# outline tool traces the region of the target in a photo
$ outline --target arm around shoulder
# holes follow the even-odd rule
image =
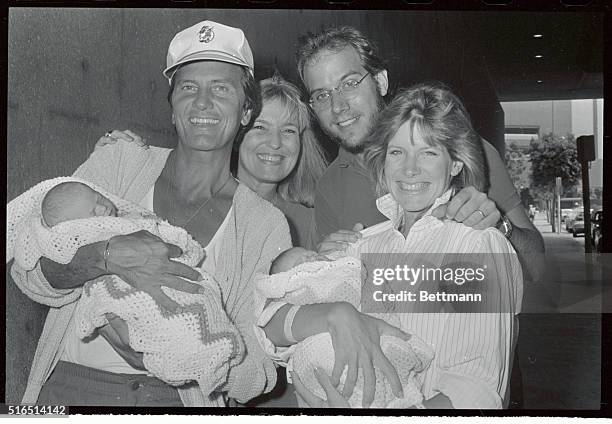
[[[86,161],[81,164],[75,171],[72,176],[81,178],[97,185],[106,190],[119,195],[117,190],[118,182],[118,165],[121,161],[123,154],[122,143],[118,143],[114,145],[108,145],[96,150],[90,154]]]
[[[509,240],[518,254],[525,274],[525,278],[532,281],[540,280],[544,272],[545,265],[544,256],[544,240],[525,212],[515,188],[511,180],[505,165],[498,151],[489,143],[483,139],[483,145],[489,172],[490,188],[487,196],[495,202],[498,208],[512,224],[513,229]]]
[[[524,271],[525,279],[532,281],[539,281],[542,277],[545,271],[545,246],[543,238],[541,234],[535,227],[526,214],[522,206],[517,206],[506,214],[513,227],[509,240],[516,251]]]

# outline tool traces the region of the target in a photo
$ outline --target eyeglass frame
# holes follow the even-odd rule
[[[325,93],[329,93],[328,101],[322,104],[323,107],[319,107],[320,110],[327,108],[331,103],[332,95],[335,90],[338,94],[338,95],[342,96],[346,93],[342,87],[342,85],[353,79],[349,79],[342,82],[336,87],[329,89],[321,89],[314,92],[320,94]],[[349,90],[349,93],[356,92],[362,83],[368,75],[372,75],[370,71],[367,71],[362,77],[357,80],[353,90]],[[313,109],[317,108],[313,99],[314,93],[309,96],[308,103]]]

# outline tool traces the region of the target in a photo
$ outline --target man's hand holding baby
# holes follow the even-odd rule
[[[112,237],[109,241],[105,265],[109,274],[116,274],[135,288],[149,293],[162,307],[172,311],[179,306],[162,292],[161,287],[163,286],[190,293],[197,293],[200,287],[196,284],[185,281],[184,279],[198,281],[202,279],[199,272],[187,265],[170,260],[181,255],[182,251],[178,246],[166,243],[158,237],[146,231],[139,231],[131,234]]]

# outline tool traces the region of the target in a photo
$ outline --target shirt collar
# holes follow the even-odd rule
[[[338,157],[339,164],[346,165],[354,165],[356,161],[355,155],[349,152],[341,147],[339,147],[338,152],[337,159]]]
[[[398,228],[404,216],[403,210],[398,202],[393,197],[390,193],[377,199],[376,202],[378,210],[385,216],[391,220],[395,229]],[[453,190],[452,188],[448,190],[435,200],[433,204],[419,220],[420,221],[427,217],[431,216],[431,212],[437,207],[448,202],[453,194]]]
[[[338,164],[341,167],[346,168],[351,167],[364,173],[370,175],[368,170],[363,163],[359,160],[357,155],[350,152],[341,147],[339,147],[337,158]]]

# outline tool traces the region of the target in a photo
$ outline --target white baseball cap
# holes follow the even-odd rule
[[[167,66],[163,73],[170,82],[178,66],[186,63],[203,60],[211,60],[225,62],[243,66],[249,69],[252,76],[254,72],[254,64],[252,52],[248,42],[242,30],[211,21],[205,20],[176,34],[169,46],[167,56]]]

